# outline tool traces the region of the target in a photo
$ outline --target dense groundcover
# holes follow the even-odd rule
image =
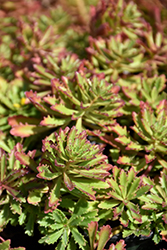
[[[58,250],[136,250],[167,249],[167,87],[166,83],[167,71],[167,1],[151,0],[147,1],[103,0],[40,0],[0,0],[0,7],[0,250],[16,249],[21,250],[37,249]]]

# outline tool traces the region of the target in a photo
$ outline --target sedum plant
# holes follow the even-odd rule
[[[40,85],[40,89],[41,87],[41,85],[47,86],[47,87],[51,88],[51,81],[54,77],[55,78],[61,79],[62,76],[66,76],[67,78],[72,79],[73,78],[75,73],[74,72],[78,69],[80,62],[76,54],[69,55],[71,54],[69,53],[66,54],[68,55],[61,55],[61,52],[59,57],[55,57],[47,56],[47,64],[46,62],[47,72],[45,68],[45,67],[40,66],[42,65],[34,64],[35,72],[34,71],[31,75],[35,78],[34,84],[36,85]]]
[[[143,185],[140,178],[135,177],[135,172],[132,167],[128,173],[128,174],[123,170],[120,169],[115,166],[113,169],[113,178],[108,179],[107,181],[110,186],[109,192],[107,194],[107,199],[101,202],[100,201],[99,207],[105,209],[110,209],[114,208],[113,210],[114,214],[114,218],[115,218],[119,217],[120,219],[121,224],[126,227],[128,226],[129,221],[133,222],[134,223],[138,223],[136,222],[142,223],[142,216],[140,213],[138,205],[136,201],[142,195],[148,192],[150,188],[150,185]]]
[[[85,250],[116,250],[130,249],[128,236],[152,238],[152,242],[158,249],[159,243],[167,242],[167,189],[167,147],[166,142],[167,132],[167,103],[166,72],[167,36],[165,26],[165,18],[159,2],[150,4],[150,17],[147,11],[143,12],[142,1],[114,0],[103,1],[91,0],[59,1],[49,0],[35,1],[31,0],[7,1],[2,0],[0,4],[0,144],[0,233],[0,249],[11,249],[14,240],[6,235],[4,240],[5,229],[19,225],[29,237],[35,235],[37,230],[41,236],[39,243],[49,248],[50,244],[53,249],[70,250],[80,249]],[[115,245],[110,243],[112,236],[119,237]]]
[[[46,202],[46,212],[50,210],[55,209],[58,205],[61,199],[61,190],[65,188],[65,190],[72,193],[77,196],[81,195],[89,198],[95,200],[95,189],[106,189],[109,185],[105,181],[106,177],[110,174],[109,171],[112,167],[112,165],[108,164],[107,157],[102,154],[102,148],[98,145],[91,144],[87,139],[86,131],[79,132],[76,127],[72,127],[71,131],[67,126],[65,130],[60,129],[59,134],[55,134],[51,139],[47,138],[43,140],[42,155],[41,160],[37,168],[37,177],[51,182],[49,190],[49,196]],[[31,164],[35,164],[31,158],[27,156],[22,152],[18,152],[16,156],[21,163],[26,165]],[[34,192],[31,196],[35,196],[39,194]]]
[[[123,93],[125,96],[122,95],[122,97],[125,101],[126,105],[125,104],[124,112],[130,111],[133,107],[134,112],[140,105],[140,101],[146,102],[149,103],[154,110],[159,103],[159,102],[165,99],[166,99],[166,93],[163,91],[166,87],[166,80],[165,75],[154,75],[154,77],[148,77],[140,75],[136,75],[138,76],[128,78],[126,79],[119,79],[119,84],[120,86],[121,84]],[[131,84],[128,83],[131,82]]]
[[[108,225],[102,227],[99,233],[99,238],[97,242],[96,241],[96,236],[98,227],[98,223],[95,221],[90,221],[92,222],[88,224],[88,228],[90,244],[90,250],[95,250],[93,249],[101,250],[105,250],[104,248],[107,242],[110,238],[111,234],[112,235],[111,231],[111,227]],[[109,250],[124,250],[126,245],[123,240],[120,240],[116,245],[112,244],[109,246]]]
[[[93,211],[89,208],[89,204],[86,200],[82,199],[80,199],[75,205],[73,208],[72,213],[73,211],[72,215],[68,218],[63,211],[57,209],[52,212],[47,214],[43,220],[43,216],[39,218],[38,222],[40,226],[42,234],[46,234],[39,241],[39,243],[44,243],[51,244],[58,243],[56,247],[56,249],[77,249],[77,245],[81,249],[86,250],[84,249],[89,249],[88,245],[82,234],[80,233],[78,229],[81,228],[86,227],[88,223],[89,223],[93,220],[95,221],[97,220],[96,215],[97,217],[97,210],[93,210]]]
[[[143,52],[144,52],[142,48],[136,43],[134,39],[131,39],[122,33],[117,34],[106,39],[101,38],[101,37],[97,39],[91,38],[90,41],[90,46],[87,50],[91,57],[91,63],[93,64],[96,73],[102,73],[102,72],[107,76],[112,76],[115,80],[119,74],[123,73],[125,74],[131,72],[129,73],[134,73],[143,71],[145,67],[145,60]]]
[[[38,109],[45,114],[42,121],[39,124],[48,128],[55,128],[59,126],[63,126],[64,127],[70,124],[71,120],[76,122],[79,129],[81,129],[85,127],[97,129],[101,128],[103,130],[109,130],[111,126],[115,123],[115,116],[122,116],[121,109],[124,103],[120,98],[118,93],[120,88],[111,84],[102,79],[102,75],[94,76],[90,79],[85,77],[82,73],[76,72],[76,75],[74,81],[70,81],[67,77],[63,77],[61,82],[57,79],[52,79],[52,89],[53,95],[44,96],[43,98],[36,94],[38,93],[32,91],[26,92],[26,96],[34,105]],[[17,135],[15,134],[25,137],[32,135],[36,132],[40,131],[41,127],[35,129],[35,125],[23,124],[19,123],[17,126],[15,121],[10,134]],[[12,122],[9,124],[12,125]]]
[[[139,29],[144,28],[145,23],[141,13],[138,9],[136,4],[133,2],[126,3],[125,1],[120,0],[118,1],[111,1],[101,2],[101,6],[96,7],[92,5],[91,14],[92,16],[90,24],[91,30],[93,36],[102,36],[107,37],[111,35],[115,35],[119,33],[124,32],[129,38],[136,39],[137,37],[136,30],[141,30]]]

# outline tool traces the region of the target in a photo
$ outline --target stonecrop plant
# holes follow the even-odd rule
[[[167,74],[167,18],[160,0],[143,5],[143,1],[114,0],[69,0],[65,1],[47,0],[38,1],[34,0],[1,0],[0,5],[0,242],[0,249],[30,250],[29,246],[15,243],[8,230],[22,230],[23,234],[33,238],[37,230],[39,235],[36,243],[45,249],[66,250],[130,250],[132,246],[128,241],[128,237],[151,238],[151,243],[156,247],[161,243],[167,244],[167,88],[166,84]]]

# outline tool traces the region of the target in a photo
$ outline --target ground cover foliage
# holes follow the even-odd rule
[[[26,235],[32,237],[37,227],[40,234],[39,245],[59,250],[105,250],[126,250],[125,238],[129,236],[151,236],[155,246],[161,241],[167,241],[167,90],[166,85],[167,63],[167,15],[166,2],[158,1],[145,2],[141,1],[110,0],[40,1],[30,0],[8,1],[2,0],[0,4],[0,195],[0,249],[26,249],[21,246],[12,247],[11,238],[3,238],[3,233],[8,226],[22,227]],[[120,232],[123,238],[114,243],[110,243],[110,238]]]

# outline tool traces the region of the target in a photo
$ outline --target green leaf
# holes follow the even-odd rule
[[[19,136],[23,138],[26,137],[47,131],[48,131],[49,128],[47,127],[38,126],[29,124],[23,124],[15,126],[10,130],[10,132],[11,134],[15,136]]]
[[[38,241],[40,244],[45,243],[50,244],[54,244],[56,241],[57,243],[57,241],[62,235],[64,231],[64,229],[61,229],[61,230],[51,233],[50,233],[47,235],[43,237]]]
[[[125,248],[126,244],[125,244],[124,240],[120,240],[114,247],[113,243],[109,248],[109,250],[125,250]],[[131,248],[131,250],[132,250],[132,249]]]
[[[34,213],[30,213],[28,217],[28,220],[25,227],[26,231],[25,229],[25,234],[29,234],[27,235],[32,236],[34,231],[34,227],[36,220],[36,214]]]
[[[7,240],[1,243],[0,244],[0,249],[2,250],[6,250],[10,249],[11,240]]]
[[[54,186],[51,191],[50,193],[49,200],[49,205],[50,207],[54,206],[55,208],[55,205],[58,205],[58,201],[60,200],[60,192],[61,184],[62,180],[60,176],[58,179],[57,178],[55,182],[54,180]]]
[[[106,209],[110,209],[120,204],[120,201],[112,199],[108,200],[106,200],[101,202],[98,206],[100,208]]]
[[[66,221],[67,220],[65,215],[61,210],[57,209],[55,210],[51,213],[51,214],[54,220],[58,223],[63,224],[65,220]]]
[[[138,187],[140,182],[140,178],[138,178],[136,177],[130,187],[127,193],[127,197],[129,200],[134,196],[136,191]]]
[[[93,221],[90,222],[92,223],[88,224],[89,241],[90,243],[90,250],[94,250],[94,247],[96,235],[98,227],[98,223]]]
[[[103,226],[100,231],[99,236],[99,238],[97,250],[103,250],[107,242],[110,238],[111,231],[111,227],[108,225],[104,226]]]
[[[64,233],[63,233],[61,241],[64,247],[64,249],[67,245],[69,240],[69,233],[67,228],[65,228],[64,231]]]
[[[85,250],[86,242],[82,234],[78,232],[80,231],[77,230],[77,228],[71,228],[71,232],[73,236],[76,243],[78,243],[80,249],[81,248],[83,250]]]
[[[95,200],[96,198],[95,199],[95,194],[96,192],[92,190],[92,187],[90,187],[87,185],[85,184],[87,183],[83,183],[82,180],[77,179],[73,179],[73,183],[75,184],[75,187],[87,195],[92,199]]]

